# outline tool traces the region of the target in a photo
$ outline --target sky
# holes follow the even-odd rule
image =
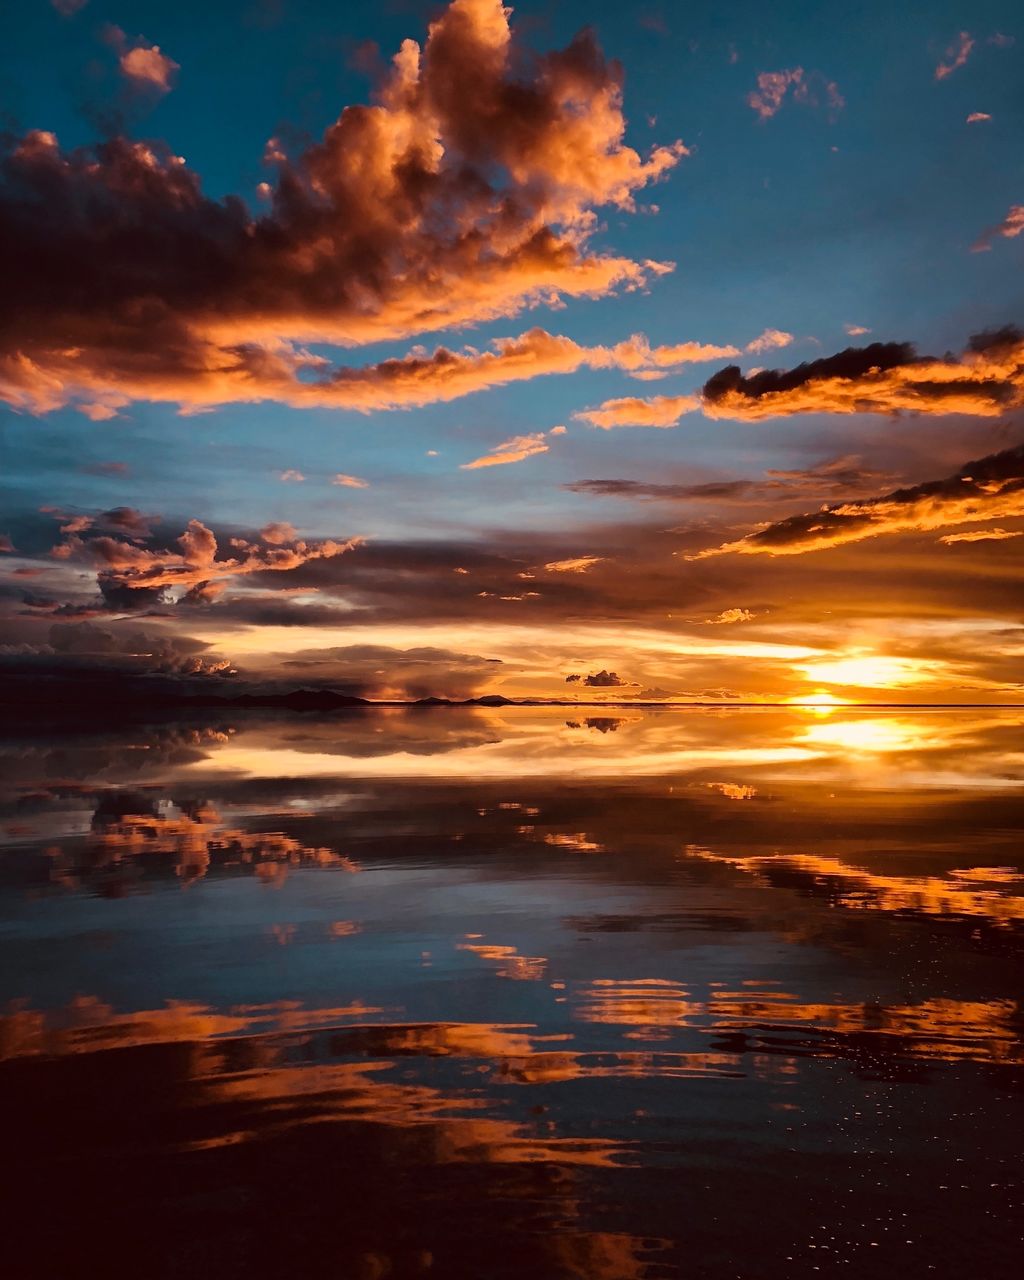
[[[1021,701],[1024,432],[1022,77],[1024,30],[1014,2],[866,4],[807,3],[604,6],[456,0],[449,4],[228,0],[221,4],[16,0],[0,56],[0,661],[8,699],[68,686],[116,700],[179,692],[327,688],[377,700],[492,695],[589,701],[1009,703]]]

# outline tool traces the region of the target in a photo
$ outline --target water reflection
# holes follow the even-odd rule
[[[1020,1237],[1017,1135],[1022,1115],[1024,922],[1024,717],[1017,711],[867,713],[863,709],[658,713],[566,722],[564,709],[441,709],[317,718],[242,716],[229,722],[36,731],[0,742],[0,1118],[8,1144],[3,1193],[15,1221],[7,1269],[13,1276],[79,1275],[83,1258],[109,1275],[516,1277],[812,1276],[830,1268],[872,1276],[1014,1275]],[[61,1230],[36,1228],[44,1209]]]

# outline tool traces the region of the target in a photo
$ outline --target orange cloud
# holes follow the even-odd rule
[[[327,407],[365,412],[395,410],[454,400],[469,394],[542,376],[572,373],[582,368],[621,369],[635,376],[679,364],[683,359],[711,359],[736,353],[734,348],[702,347],[696,343],[653,348],[641,333],[612,346],[585,347],[568,338],[537,327],[515,337],[494,339],[486,352],[470,346],[457,353],[441,345],[430,352],[418,346],[406,355],[363,367],[330,367],[324,359],[283,341],[237,349],[223,362],[208,344],[209,363],[204,368],[156,369],[148,377],[141,362],[133,371],[134,394],[149,400],[176,402],[195,410],[226,403],[272,400],[298,407]],[[36,363],[0,357],[0,398],[17,408],[41,413],[60,406],[77,392],[101,397],[108,392],[100,382],[85,388],[77,349],[51,353],[47,375]],[[110,417],[128,399],[118,395],[101,414]],[[288,472],[281,477],[296,480],[299,473]],[[88,405],[83,411],[96,415]]]
[[[234,400],[277,399],[290,404],[373,407],[387,368],[366,387],[364,371],[325,371],[324,362],[295,344],[314,341],[353,345],[465,326],[571,297],[597,297],[640,286],[672,265],[613,256],[592,248],[600,206],[632,211],[638,191],[666,175],[688,151],[679,141],[642,155],[625,143],[621,74],[585,32],[564,49],[529,59],[516,44],[502,0],[455,0],[430,26],[425,46],[405,40],[370,105],[347,107],[319,141],[294,156],[275,138],[265,156],[276,172],[265,213],[255,218],[237,196],[218,202],[203,194],[198,176],[169,148],[118,138],[66,153],[52,134],[37,130],[7,143],[0,155],[0,265],[7,301],[20,320],[0,345],[0,381],[7,401],[38,414],[79,399],[115,411],[133,399],[168,400],[190,409]],[[416,369],[398,369],[398,382],[416,383]],[[101,294],[105,304],[101,319],[87,301]]]
[[[163,94],[170,91],[174,74],[180,66],[161,52],[159,46],[138,46],[127,51],[121,56],[119,64],[123,73],[133,81],[142,82]]]
[[[727,625],[754,620],[755,615],[749,610],[745,608],[732,607],[721,612],[717,617],[705,619],[707,623],[714,625]]]
[[[967,116],[966,121],[969,124],[989,121],[993,118],[989,113],[981,112],[972,112]]]
[[[849,348],[835,355],[803,364],[789,371],[765,370],[745,377],[737,365],[728,366],[704,384],[702,406],[707,417],[751,421],[803,413],[883,413],[963,414],[995,417],[1024,402],[1024,335],[1009,326],[1003,330],[975,335],[960,359],[919,357],[909,343],[874,343],[862,348]]]
[[[701,407],[700,399],[690,395],[677,396],[629,397],[606,400],[595,409],[577,411],[572,417],[606,430],[618,427],[647,427],[668,428],[676,426],[683,415]]]
[[[549,572],[578,574],[587,572],[593,566],[604,561],[605,557],[591,555],[550,562],[542,567]]]
[[[856,542],[887,534],[922,532],[1000,519],[1024,516],[1024,444],[966,465],[959,473],[946,479],[894,491],[882,497],[825,506],[816,512],[798,515],[768,525],[741,539],[685,557],[690,561],[728,554],[765,554],[773,556],[801,554]],[[968,534],[941,540],[979,541],[979,535]],[[996,537],[1017,536],[997,529]]]
[[[471,470],[515,463],[546,452],[550,449],[543,431],[514,437],[498,445],[492,452],[461,465],[461,469]]]
[[[66,540],[54,547],[52,554],[59,559],[78,559],[93,562],[99,569],[97,583],[107,602],[130,608],[138,602],[152,602],[168,588],[190,588],[189,597],[194,601],[209,600],[218,588],[234,577],[263,572],[291,570],[311,561],[339,556],[362,544],[360,538],[309,543],[296,537],[294,527],[284,523],[270,523],[260,533],[263,545],[235,538],[230,541],[236,555],[219,559],[220,548],[213,532],[198,520],[191,520],[178,540],[179,552],[142,546],[140,537],[130,542],[106,535],[83,538],[79,529],[66,534]],[[141,593],[134,602],[132,597],[135,592]]]
[[[1009,531],[1001,528],[994,528],[986,530],[977,530],[947,535],[940,538],[939,541],[944,544],[950,545],[958,543],[970,543],[982,541],[993,541],[1004,540],[1024,536],[1024,530]]]

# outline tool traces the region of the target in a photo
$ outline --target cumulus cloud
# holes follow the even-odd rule
[[[0,326],[0,387],[14,406],[40,413],[78,399],[112,412],[133,399],[167,400],[189,407],[266,398],[298,404],[376,407],[379,384],[409,387],[422,378],[420,357],[375,371],[368,390],[364,371],[330,370],[299,343],[355,344],[398,338],[514,315],[526,307],[638,287],[671,266],[602,253],[592,246],[600,207],[631,211],[638,191],[667,174],[687,151],[679,141],[642,155],[624,143],[621,72],[584,32],[566,48],[530,59],[515,42],[501,0],[455,0],[430,26],[425,46],[405,40],[371,105],[348,107],[318,142],[296,155],[272,138],[265,157],[276,173],[266,212],[255,218],[240,198],[210,199],[181,157],[157,145],[113,138],[94,147],[64,152],[53,135],[39,130],[6,142],[0,161],[0,267],[11,321]],[[446,380],[448,360],[426,358],[426,379]],[[397,395],[398,403],[427,403],[428,398]]]
[[[966,123],[970,124],[990,121],[992,117],[989,113],[981,112],[971,112],[966,118]]]
[[[852,347],[830,357],[804,363],[791,370],[767,370],[744,376],[738,366],[727,366],[704,384],[702,408],[708,417],[751,421],[802,413],[910,413],[996,416],[1024,402],[1024,335],[1010,326],[1001,330],[974,335],[962,357],[919,357],[910,343],[873,343],[865,347]]]
[[[807,72],[800,66],[775,72],[760,72],[757,77],[757,88],[748,94],[746,101],[762,121],[768,120],[779,112],[788,93],[793,101],[814,107],[826,106],[831,115],[845,107],[845,102],[835,82],[830,81],[818,71]]]
[[[871,332],[870,328],[854,324],[844,324],[844,330],[848,336],[856,337],[865,335]]]
[[[597,672],[584,675],[580,673],[572,673],[565,678],[565,683],[579,683],[588,687],[606,688],[631,686],[633,682],[623,679],[615,672],[603,669]]]
[[[881,497],[823,507],[819,511],[799,515],[767,525],[748,536],[686,557],[692,561],[732,553],[740,554],[795,555],[856,542],[886,534],[922,532],[1012,517],[1024,517],[1024,444],[970,463],[953,477],[894,491]]]
[[[279,473],[279,478],[282,482],[289,483],[300,483],[305,481],[306,477],[302,472],[295,469],[286,469]]]
[[[793,335],[777,329],[769,328],[756,338],[749,342],[746,347],[746,352],[760,354],[770,350],[783,348],[793,342]]]
[[[946,78],[966,63],[975,45],[975,41],[967,31],[961,31],[948,47],[935,69],[934,76],[936,80],[941,80]]]
[[[605,430],[621,427],[646,427],[669,428],[677,425],[684,414],[701,408],[700,398],[689,395],[667,396],[645,397],[626,397],[607,400],[594,409],[576,411],[573,418]]]
[[[149,45],[142,36],[130,45],[122,29],[111,25],[106,28],[105,35],[118,54],[120,70],[133,87],[162,96],[172,88],[179,65],[161,51],[159,45]]]
[[[369,482],[365,480],[355,476],[343,473],[336,473],[331,482],[335,486],[360,489],[369,488]]]
[[[309,543],[297,537],[293,527],[282,522],[265,525],[256,543],[235,537],[229,541],[234,554],[222,558],[216,535],[200,521],[192,519],[177,541],[179,551],[144,545],[150,539],[149,531],[124,540],[94,530],[103,526],[94,521],[63,525],[65,540],[54,547],[51,553],[56,559],[82,561],[98,567],[97,584],[106,603],[113,608],[137,608],[161,602],[169,589],[185,588],[189,603],[208,603],[231,578],[263,572],[292,570],[311,561],[339,556],[359,545],[362,539],[331,540]]]
[[[986,230],[971,247],[971,252],[985,252],[991,249],[994,240],[1000,237],[1010,239],[1015,238],[1024,232],[1024,205],[1013,205],[1001,222]]]

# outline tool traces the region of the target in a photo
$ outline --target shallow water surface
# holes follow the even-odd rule
[[[511,1279],[818,1276],[1016,1276],[1022,1232],[1024,861],[1024,713],[1013,710],[638,710],[442,707],[356,711],[326,718],[225,713],[185,722],[35,726],[0,743],[0,1000],[0,1101],[5,1139],[6,1275]]]

